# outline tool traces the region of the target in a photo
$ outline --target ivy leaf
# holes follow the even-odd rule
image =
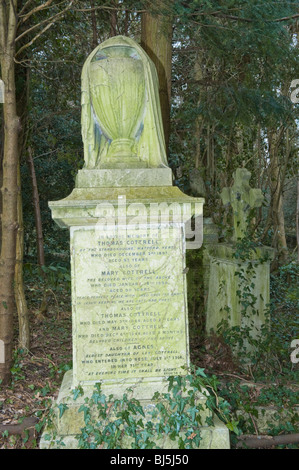
[[[73,399],[76,400],[77,400],[78,397],[83,395],[84,394],[83,390],[81,386],[78,387],[72,390],[73,395]]]
[[[196,376],[200,376],[205,378],[207,377],[205,373],[203,368],[198,368],[196,371]]]
[[[237,421],[232,420],[231,422],[227,422],[226,425],[228,429],[238,435],[240,435],[240,431],[241,432],[239,428],[238,427],[239,422]]]
[[[62,403],[58,405],[59,413],[59,418],[61,418],[62,417],[64,413],[68,408],[67,404],[63,403]]]

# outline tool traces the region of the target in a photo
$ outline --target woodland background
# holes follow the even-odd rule
[[[299,1],[223,0],[157,0],[153,1],[117,0],[64,1],[0,0],[0,51],[1,77],[5,85],[4,104],[0,104],[0,182],[1,188],[0,331],[5,343],[5,363],[0,364],[0,378],[4,390],[0,409],[7,425],[18,422],[20,416],[37,416],[36,406],[46,410],[40,401],[57,386],[63,370],[70,366],[71,323],[70,312],[69,236],[52,221],[47,201],[61,199],[73,191],[75,174],[83,165],[83,149],[81,137],[80,78],[84,61],[97,44],[117,34],[129,36],[141,43],[156,65],[160,84],[160,97],[169,164],[173,170],[176,184],[186,193],[205,196],[204,217],[211,217],[217,226],[220,241],[226,240],[231,224],[231,212],[222,205],[219,195],[223,187],[231,185],[234,170],[242,165],[252,172],[251,186],[261,188],[265,195],[265,204],[253,214],[251,239],[277,249],[271,277],[273,337],[265,355],[259,363],[270,378],[279,375],[293,381],[296,367],[289,360],[291,340],[298,337],[298,248],[299,230],[298,125],[299,105],[291,101],[291,82],[299,78]],[[212,354],[203,337],[204,321],[197,254],[191,252],[189,261],[193,275],[190,290],[190,320],[194,361],[216,370],[236,371],[226,345],[218,342]],[[24,405],[8,407],[17,386],[21,387],[20,395]],[[36,391],[26,402],[27,386]],[[4,437],[7,446],[12,445],[7,433]]]

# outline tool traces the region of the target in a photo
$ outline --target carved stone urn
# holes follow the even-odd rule
[[[106,137],[110,143],[107,155],[107,159],[116,163],[126,161],[134,162],[137,158],[135,147],[135,141],[141,128],[145,105],[145,81],[142,61],[136,55],[134,49],[128,46],[122,47],[108,47],[98,53],[94,58],[90,66],[90,82],[91,102],[94,114],[102,132]]]

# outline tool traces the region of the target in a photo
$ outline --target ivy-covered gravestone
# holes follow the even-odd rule
[[[209,260],[209,282],[206,315],[206,329],[208,333],[220,331],[220,327],[237,328],[240,334],[234,336],[245,351],[253,351],[252,345],[256,339],[261,337],[262,328],[265,324],[270,302],[270,263],[274,256],[274,249],[262,246],[250,239],[248,234],[249,222],[249,216],[251,209],[261,206],[263,199],[262,190],[251,188],[249,184],[251,174],[246,168],[238,168],[234,174],[234,183],[231,187],[222,189],[221,198],[224,204],[231,204],[233,212],[233,234],[232,241],[228,243],[210,244],[208,248]]]

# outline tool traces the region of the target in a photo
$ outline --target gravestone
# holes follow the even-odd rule
[[[158,93],[157,74],[152,62],[136,42],[128,38],[117,36],[106,41],[95,49],[86,60],[82,73],[82,132],[85,166],[77,174],[76,185],[71,194],[63,200],[49,203],[53,218],[58,225],[70,231],[72,289],[73,369],[65,374],[56,404],[69,406],[62,417],[57,414],[56,431],[68,447],[76,447],[75,437],[84,423],[78,410],[84,399],[71,402],[72,390],[79,386],[83,388],[85,396],[90,396],[96,383],[100,382],[103,393],[120,399],[128,387],[146,410],[154,406],[153,396],[155,392],[166,393],[168,384],[166,378],[171,375],[185,375],[190,364],[185,261],[185,247],[198,248],[202,241],[202,213],[203,199],[186,196],[172,182],[172,173],[167,163]],[[204,446],[228,447],[228,430],[217,422],[215,428],[204,427]],[[55,446],[54,438],[49,442],[43,437],[41,447]],[[191,229],[191,217],[195,217],[195,229]],[[174,443],[168,440],[162,445],[173,447]],[[206,398],[201,394],[198,398],[203,404]]]
[[[208,253],[210,261],[208,294],[206,318],[206,329],[208,333],[212,331],[216,332],[221,322],[226,321],[230,327],[250,328],[251,338],[258,338],[265,323],[267,314],[269,310],[270,294],[270,264],[274,256],[274,249],[264,246],[257,246],[253,249],[246,250],[243,254],[240,250],[240,244],[248,235],[248,216],[251,209],[261,206],[263,199],[262,190],[250,188],[249,183],[251,174],[246,168],[238,168],[234,174],[234,184],[229,188],[224,188],[221,193],[221,198],[224,204],[231,204],[233,211],[233,235],[231,243],[210,244],[208,248]],[[247,344],[248,351],[252,348]]]

